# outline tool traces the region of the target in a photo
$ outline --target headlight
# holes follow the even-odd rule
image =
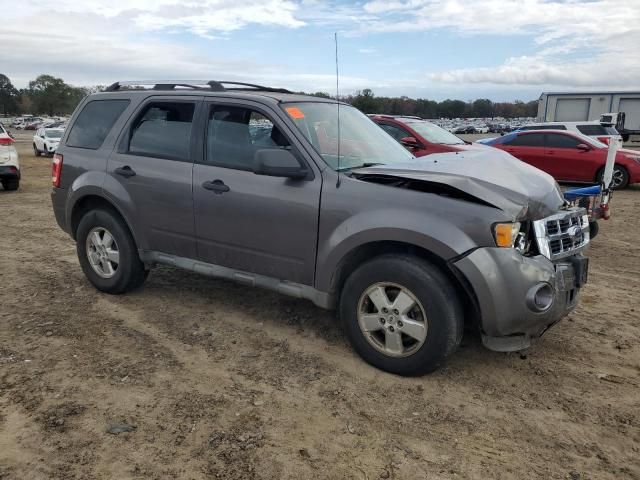
[[[521,225],[520,222],[515,222],[513,223],[498,223],[494,225],[493,230],[495,240],[498,247],[513,248],[518,237],[520,230]]]

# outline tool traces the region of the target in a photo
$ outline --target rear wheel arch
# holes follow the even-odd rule
[[[77,200],[74,205],[71,212],[71,234],[75,240],[78,227],[84,215],[90,211],[98,209],[112,211],[116,216],[120,217],[131,233],[131,234],[137,246],[138,242],[136,238],[135,231],[126,217],[114,204],[105,198],[98,195],[90,194],[82,197]]]

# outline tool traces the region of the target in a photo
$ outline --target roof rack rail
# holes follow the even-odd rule
[[[131,89],[174,90],[178,88],[186,89],[220,91],[239,90],[251,90],[281,93],[292,93],[291,91],[281,88],[268,87],[260,85],[233,81],[197,80],[146,80],[144,81],[128,81],[116,82],[108,86],[105,90],[107,92],[112,92],[124,89]],[[230,89],[224,86],[231,85]]]

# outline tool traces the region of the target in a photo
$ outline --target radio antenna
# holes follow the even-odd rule
[[[341,142],[340,121],[340,111],[339,88],[339,73],[338,50],[338,41],[337,32],[334,33],[335,51],[336,82],[337,120],[337,170],[338,174],[337,177],[336,188],[339,188],[341,183],[340,174],[340,146]]]

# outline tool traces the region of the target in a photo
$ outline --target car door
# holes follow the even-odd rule
[[[321,177],[317,171],[308,178],[300,180],[254,174],[253,169],[254,154],[259,149],[290,149],[313,173],[315,167],[307,163],[300,154],[301,146],[290,130],[275,112],[257,103],[227,100],[223,103],[205,102],[204,153],[201,161],[195,164],[193,178],[194,214],[199,258],[208,263],[312,286],[314,277],[321,181]]]
[[[509,153],[519,159],[529,164],[549,173],[545,159],[544,138],[544,134],[538,133],[520,132],[522,133],[515,134],[514,138],[509,141],[504,143],[502,148]]]
[[[574,181],[592,181],[595,176],[592,166],[594,156],[598,156],[598,150],[591,148],[584,150],[577,148],[579,144],[590,146],[580,139],[568,133],[547,133],[545,136],[545,153],[546,161],[554,172],[553,175],[557,180]]]
[[[129,121],[118,141],[118,149],[111,156],[108,163],[108,174],[121,185],[126,198],[118,200],[128,202],[130,210],[135,212],[136,228],[144,230],[149,250],[190,258],[196,258],[195,233],[193,215],[192,184],[193,157],[197,148],[193,126],[194,116],[201,102],[201,97],[179,95],[181,96],[152,96],[143,102]]]

